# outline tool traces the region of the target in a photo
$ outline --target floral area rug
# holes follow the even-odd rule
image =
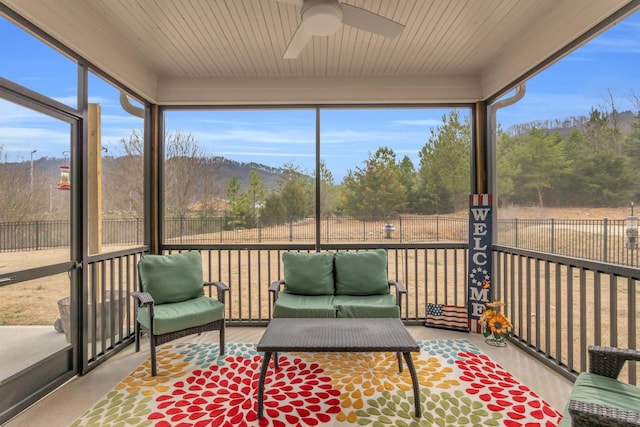
[[[422,417],[416,419],[411,379],[407,367],[399,374],[395,353],[280,353],[278,370],[274,370],[272,361],[265,382],[264,418],[257,420],[257,388],[262,359],[254,344],[228,343],[224,355],[220,355],[218,344],[167,344],[158,349],[158,376],[150,377],[149,359],[135,370],[71,425],[75,426],[309,426],[325,425],[334,426],[556,426],[562,415],[500,366],[492,361],[467,339],[419,341],[421,353],[412,353],[421,388]]]

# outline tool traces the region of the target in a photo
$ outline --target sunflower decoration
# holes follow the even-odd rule
[[[486,308],[480,318],[480,322],[482,325],[483,335],[488,344],[501,346],[505,345],[512,329],[512,325],[508,318],[500,311],[500,307],[504,307],[504,303],[501,301],[494,301],[486,304]]]

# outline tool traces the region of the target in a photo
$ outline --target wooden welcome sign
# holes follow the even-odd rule
[[[469,229],[468,292],[467,302],[469,323],[469,331],[481,333],[481,326],[478,321],[487,304],[490,300],[490,290],[492,266],[492,234],[491,230],[492,218],[492,196],[488,194],[476,194],[470,196]]]

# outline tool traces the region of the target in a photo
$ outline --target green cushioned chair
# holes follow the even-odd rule
[[[156,347],[172,340],[193,334],[216,330],[220,330],[220,354],[224,354],[225,344],[224,332],[225,328],[224,310],[225,294],[229,289],[223,282],[203,282],[202,260],[200,253],[194,251],[167,255],[146,255],[141,258],[138,265],[140,292],[130,293],[136,300],[136,320],[135,331],[136,353],[140,348],[140,336],[143,331],[150,337],[151,359],[151,371],[153,376],[157,374],[156,363]],[[212,286],[217,289],[217,299],[210,297]],[[209,286],[209,295],[205,295],[204,286]]]
[[[588,350],[589,354],[589,372],[582,372],[576,380],[562,419],[559,426],[640,426],[640,388],[634,385],[619,381],[617,377],[626,361],[640,361],[640,350],[610,347],[590,346]]]

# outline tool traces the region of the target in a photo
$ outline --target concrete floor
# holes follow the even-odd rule
[[[57,332],[52,325],[48,326],[0,326],[0,340],[2,344],[0,348],[0,381],[13,375],[43,359],[43,358],[64,348],[71,345],[66,342],[65,334]]]
[[[149,356],[148,343],[144,337],[141,351],[136,354],[133,344],[85,376],[74,378],[8,422],[3,426],[12,427],[68,426],[94,403],[132,371]],[[572,383],[523,352],[511,345],[504,348],[498,348],[487,345],[481,335],[441,330],[417,326],[412,326],[407,328],[417,340],[439,339],[469,339],[489,357],[511,373],[520,381],[528,386],[555,409],[562,411],[571,391]],[[258,342],[264,331],[262,327],[229,327],[226,333],[226,342]],[[218,332],[211,332],[202,335],[183,338],[182,342],[218,342]],[[66,344],[63,334],[59,334],[55,335],[48,334],[51,339],[61,338],[61,343]],[[4,366],[5,357],[1,354]],[[49,334],[43,329],[42,333]]]

